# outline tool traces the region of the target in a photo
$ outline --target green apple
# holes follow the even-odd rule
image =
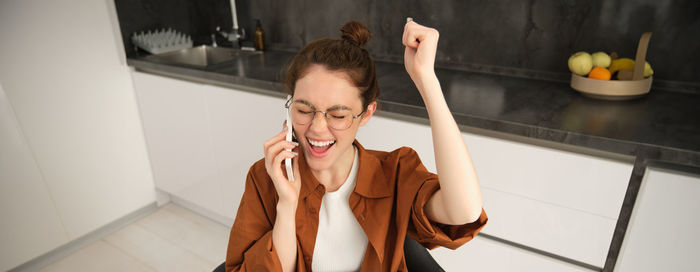
[[[611,62],[611,57],[607,54],[604,52],[596,52],[591,55],[594,67],[600,67],[607,68],[610,66]]]
[[[587,75],[593,67],[593,61],[592,57],[589,53],[581,51],[574,54],[569,58],[568,62],[568,66],[571,72],[578,75],[583,76]]]

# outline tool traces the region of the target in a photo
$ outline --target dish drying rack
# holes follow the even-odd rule
[[[134,45],[152,54],[156,54],[178,50],[189,48],[191,48],[193,44],[190,36],[169,28],[170,29],[165,29],[143,32],[133,34],[131,40]]]

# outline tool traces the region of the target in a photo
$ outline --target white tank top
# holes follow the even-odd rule
[[[319,220],[318,231],[315,244],[312,263],[312,270],[321,272],[334,271],[359,271],[362,263],[368,241],[367,237],[362,228],[356,219],[349,206],[349,197],[354,190],[356,182],[359,165],[359,158],[357,149],[355,147],[355,155],[352,168],[347,179],[341,187],[336,192],[326,192],[323,196],[319,213]]]

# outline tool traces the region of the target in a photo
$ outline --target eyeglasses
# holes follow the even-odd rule
[[[323,113],[324,116],[329,127],[335,130],[344,130],[349,128],[352,124],[354,120],[361,116],[364,112],[364,109],[359,115],[353,115],[351,109],[344,106],[334,106],[324,111],[316,110],[314,106],[305,101],[294,101],[290,98],[285,104],[285,108],[289,110],[293,125],[305,125],[310,123],[314,119],[317,112]]]

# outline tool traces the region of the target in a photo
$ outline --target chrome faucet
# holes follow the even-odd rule
[[[232,42],[233,46],[236,47],[240,45],[238,41],[245,39],[245,29],[240,27],[240,34],[239,31],[237,15],[235,0],[230,0],[230,4],[232,19],[232,31],[230,32],[222,31],[220,26],[217,26],[216,29],[217,33],[218,33],[224,37],[229,41]]]
[[[239,34],[239,29],[238,27],[234,27],[231,32],[222,31],[219,25],[216,28],[217,33],[218,33],[236,45],[238,45],[237,41],[244,39],[245,39],[245,30],[244,28],[240,28],[240,32]]]

